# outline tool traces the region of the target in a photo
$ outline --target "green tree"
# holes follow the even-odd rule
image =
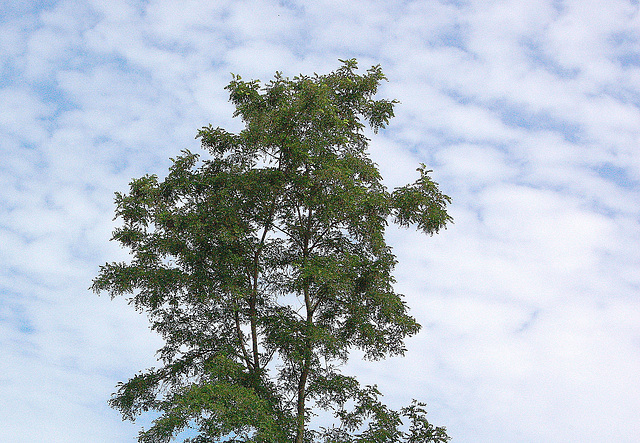
[[[445,210],[450,198],[441,193],[422,165],[416,182],[387,192],[377,167],[368,156],[364,122],[375,131],[385,126],[393,115],[394,101],[373,98],[384,76],[378,65],[359,75],[356,60],[347,60],[332,74],[287,78],[278,73],[266,86],[234,76],[227,89],[245,128],[237,135],[211,126],[201,129],[197,136],[210,155],[205,158],[185,150],[175,160],[164,180],[150,174],[131,182],[129,194],[116,193],[116,216],[123,222],[112,238],[131,251],[131,263],[107,263],[92,284],[93,291],[127,296],[136,309],[147,313],[152,327],[167,343],[158,351],[161,366],[141,372],[119,387],[109,403],[130,421],[146,410],[159,413],[149,429],[140,431],[139,442],[166,442],[188,427],[199,432],[190,442],[448,442],[447,432],[428,423],[421,402],[395,412],[381,403],[376,386],[360,386],[356,379],[339,372],[352,349],[360,349],[366,358],[374,360],[405,353],[404,338],[418,332],[420,326],[410,315],[401,295],[394,292],[392,271],[397,260],[383,237],[389,219],[403,226],[415,225],[427,234],[437,233],[451,219]],[[314,430],[309,424],[315,410],[326,410],[335,416],[335,425]]]

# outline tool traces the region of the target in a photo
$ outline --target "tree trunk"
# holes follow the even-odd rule
[[[305,359],[299,382],[298,387],[297,416],[297,426],[296,443],[303,443],[305,424],[305,406],[306,384],[309,373],[310,363],[310,355],[306,352]]]

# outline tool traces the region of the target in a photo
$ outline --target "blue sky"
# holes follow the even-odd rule
[[[113,222],[113,192],[126,190],[129,180],[147,173],[163,174],[180,149],[198,150],[197,129],[210,123],[236,132],[241,127],[223,89],[233,74],[268,81],[277,70],[289,76],[337,69],[338,59],[357,58],[362,69],[380,63],[389,80],[381,89],[381,96],[400,100],[389,128],[372,137],[371,152],[390,188],[405,183],[422,161],[453,201],[450,210],[456,224],[431,239],[409,230],[389,229],[388,237],[398,257],[397,282],[424,330],[409,340],[407,356],[369,364],[353,359],[345,370],[379,386],[390,406],[403,406],[415,397],[427,402],[430,420],[446,427],[456,443],[634,441],[640,433],[640,161],[640,14],[637,0],[295,1],[52,0],[41,2],[0,2],[0,409],[1,442],[133,442],[141,424],[125,422],[105,404],[117,383],[154,364],[160,341],[148,331],[146,319],[121,300],[98,297],[87,290],[101,263],[127,259],[127,254],[109,241]]]

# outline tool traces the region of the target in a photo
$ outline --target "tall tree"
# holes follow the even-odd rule
[[[209,155],[205,158],[185,150],[175,160],[164,180],[150,174],[131,182],[129,194],[116,193],[116,214],[123,222],[112,238],[131,251],[132,262],[103,265],[91,288],[116,296],[127,295],[136,309],[148,313],[152,328],[167,342],[159,351],[160,366],[138,374],[120,386],[109,403],[132,421],[142,412],[152,410],[160,414],[149,429],[140,431],[139,442],[166,442],[188,427],[199,432],[190,442],[444,442],[449,440],[444,429],[429,424],[421,402],[395,412],[381,403],[376,386],[360,386],[356,379],[339,372],[353,348],[363,351],[365,358],[374,360],[405,353],[404,338],[418,332],[420,326],[410,314],[402,296],[394,291],[392,271],[397,261],[383,235],[389,219],[403,226],[415,225],[427,234],[435,234],[451,220],[445,209],[449,201],[422,165],[416,182],[389,192],[367,152],[366,123],[375,131],[385,126],[393,115],[394,101],[373,98],[384,76],[378,65],[359,75],[356,60],[347,60],[332,74],[287,78],[278,73],[266,86],[234,76],[227,89],[245,128],[237,135],[212,126],[202,128],[197,135]],[[337,420],[329,427],[311,429],[313,410],[329,410]],[[402,428],[402,417],[410,424]]]

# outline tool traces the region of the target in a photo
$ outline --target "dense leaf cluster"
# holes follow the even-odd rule
[[[393,115],[394,101],[373,99],[384,76],[378,66],[359,76],[355,60],[349,60],[331,74],[286,78],[278,74],[266,86],[235,76],[227,89],[245,128],[237,135],[209,125],[197,133],[209,155],[205,158],[185,150],[175,159],[166,178],[149,175],[132,181],[128,194],[116,194],[116,216],[123,221],[112,238],[131,251],[132,262],[103,265],[92,289],[129,297],[135,308],[148,314],[152,327],[166,342],[159,352],[160,367],[147,370],[120,385],[110,404],[131,420],[147,410],[160,413],[150,429],[141,431],[139,442],[167,442],[188,426],[199,433],[191,442],[235,441],[240,442],[446,442],[446,432],[427,423],[421,404],[416,403],[396,413],[382,404],[376,387],[361,387],[355,378],[342,375],[338,369],[353,349],[361,349],[369,360],[405,353],[403,339],[420,330],[400,294],[394,293],[392,273],[396,260],[383,236],[389,218],[404,226],[412,224],[431,235],[450,222],[445,206],[449,202],[422,166],[417,182],[388,193],[377,168],[368,155],[363,121],[375,130],[384,127]],[[327,429],[309,430],[312,407],[334,412],[337,424]],[[403,431],[401,416],[411,426]]]

